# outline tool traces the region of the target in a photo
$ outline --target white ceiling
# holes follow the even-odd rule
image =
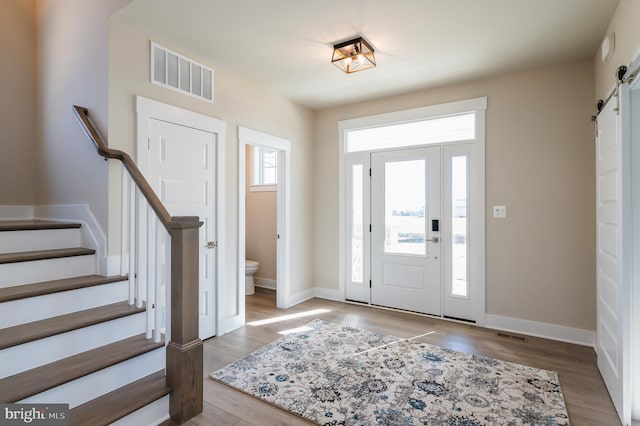
[[[316,109],[352,102],[557,63],[594,57],[619,0],[179,0],[136,0],[117,14],[117,18],[139,28],[181,53],[195,55],[208,66],[221,67],[298,103]],[[332,44],[361,34],[374,46],[378,67],[348,76],[331,64]]]

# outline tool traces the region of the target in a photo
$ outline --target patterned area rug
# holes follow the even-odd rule
[[[569,421],[557,373],[476,355],[471,355],[427,344],[315,319],[299,332],[287,335],[230,365],[211,374],[211,378],[321,425],[441,425],[462,426],[491,425],[568,425]]]

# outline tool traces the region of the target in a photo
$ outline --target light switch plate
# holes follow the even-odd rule
[[[493,217],[496,218],[506,218],[507,213],[506,212],[506,206],[502,205],[495,205],[497,206],[493,206]]]

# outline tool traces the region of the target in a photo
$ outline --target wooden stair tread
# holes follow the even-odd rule
[[[62,222],[46,220],[29,219],[31,220],[4,220],[0,221],[0,231],[12,231],[35,230],[62,229],[67,229],[80,228],[82,224],[78,223]]]
[[[95,250],[81,247],[77,247],[75,248],[71,248],[55,249],[32,251],[0,254],[0,264],[23,262],[69,257],[78,256],[91,255],[95,254]]]
[[[170,390],[166,383],[166,377],[164,371],[162,370],[113,391],[77,407],[70,411],[70,425],[88,425],[97,426],[108,425],[145,406],[169,394]]]
[[[4,288],[0,288],[0,303],[5,302],[39,296],[88,287],[117,282],[127,280],[127,276],[114,276],[108,277],[97,275],[82,276],[22,285],[13,286]]]
[[[144,312],[145,308],[139,308],[130,305],[125,301],[67,314],[6,328],[0,330],[0,349],[3,349],[74,330],[134,314]]]
[[[146,339],[144,333],[136,336],[88,351],[5,378],[0,380],[0,403],[13,403],[77,379],[164,346],[164,342],[156,343],[151,339]]]

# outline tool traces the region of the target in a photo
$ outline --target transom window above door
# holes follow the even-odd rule
[[[355,152],[380,150],[450,142],[466,141],[476,139],[476,121],[475,112],[446,116],[434,117],[410,122],[398,123],[361,129],[354,129],[346,131],[346,149],[348,153]]]

